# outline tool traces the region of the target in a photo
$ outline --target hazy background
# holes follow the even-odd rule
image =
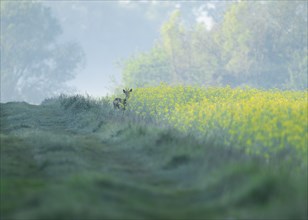
[[[39,103],[45,98],[61,93],[77,93],[101,96],[112,93],[118,88],[154,85],[161,83],[209,86],[250,86],[266,88],[297,89],[307,89],[307,1],[260,1],[256,2],[204,1],[55,1],[1,1],[1,102],[24,100],[28,102]]]
[[[55,14],[58,18],[65,32],[62,36],[67,40],[74,39],[80,43],[86,54],[86,68],[70,83],[80,90],[88,92],[89,94],[98,95],[106,94],[114,86],[113,82],[119,83],[121,70],[118,64],[124,59],[128,58],[132,53],[147,50],[151,48],[155,40],[159,38],[160,27],[174,9],[178,8],[185,12],[187,18],[191,23],[203,15],[194,13],[202,7],[211,7],[210,3],[194,2],[182,2],[172,1],[168,2],[148,1],[93,1],[91,2],[82,1],[78,2],[46,2],[45,4],[51,7]]]

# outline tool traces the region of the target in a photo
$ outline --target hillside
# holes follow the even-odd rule
[[[277,162],[267,163],[265,159],[257,156],[248,156],[239,149],[219,145],[214,139],[198,140],[192,135],[186,135],[170,127],[143,121],[129,112],[114,111],[107,99],[97,100],[82,96],[67,97],[63,96],[56,99],[47,100],[40,105],[32,105],[22,102],[1,104],[1,219],[161,219],[307,219],[307,172],[303,169]]]

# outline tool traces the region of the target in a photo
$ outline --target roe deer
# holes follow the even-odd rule
[[[124,95],[125,93],[125,97],[124,99],[120,98],[115,98],[113,102],[114,108],[114,109],[118,108],[116,109],[121,109],[125,110],[126,108],[128,98],[129,100],[130,94],[132,91],[132,89],[128,90],[130,89],[125,90],[124,88],[123,90]]]

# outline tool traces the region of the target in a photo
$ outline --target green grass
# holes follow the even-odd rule
[[[260,157],[247,155],[239,149],[223,146],[213,139],[196,140],[193,135],[185,135],[172,128],[142,120],[132,113],[113,110],[107,99],[94,100],[89,97],[75,96],[61,96],[54,99],[46,100],[42,105],[36,106],[25,103],[13,103],[1,104],[1,219],[131,219],[307,219],[307,170],[294,164],[285,163],[278,158],[269,162]]]

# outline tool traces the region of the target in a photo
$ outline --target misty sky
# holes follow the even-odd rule
[[[110,94],[115,86],[114,82],[120,83],[120,76],[121,68],[119,63],[135,53],[139,51],[145,51],[151,48],[154,42],[159,39],[160,27],[172,11],[179,9],[188,22],[196,22],[203,23],[209,29],[213,26],[214,20],[209,14],[213,15],[217,9],[223,3],[219,2],[203,1],[198,2],[176,1],[92,1],[66,1],[62,2],[58,1],[48,1],[43,3],[51,7],[54,15],[58,18],[63,30],[62,40],[78,42],[84,50],[86,55],[86,63],[84,68],[70,84],[77,88],[79,93],[100,96]]]

